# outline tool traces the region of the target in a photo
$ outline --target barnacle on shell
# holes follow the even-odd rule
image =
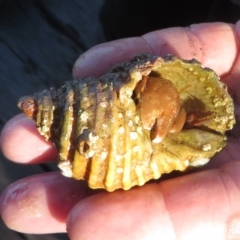
[[[233,102],[227,91],[226,85],[220,81],[218,76],[212,70],[201,67],[200,63],[193,59],[189,61],[179,59],[170,55],[164,58],[159,57],[148,54],[143,54],[135,57],[132,61],[119,64],[114,67],[106,74],[99,78],[91,77],[78,79],[67,82],[57,90],[51,89],[21,98],[18,104],[25,114],[36,121],[36,125],[40,133],[47,139],[54,143],[59,152],[59,166],[65,176],[86,180],[91,188],[103,188],[110,191],[120,188],[127,190],[136,185],[142,185],[150,179],[158,179],[162,174],[177,170],[183,171],[192,166],[200,166],[208,162],[211,157],[226,145],[226,139],[225,132],[233,127],[235,122]],[[168,81],[169,88],[173,93],[174,98],[169,100],[163,99],[162,94],[158,93],[162,89],[158,82],[158,77]],[[173,121],[177,122],[180,109],[184,109],[185,115],[183,124],[176,133],[170,131],[173,127]],[[156,77],[157,83],[153,82],[152,89],[148,85],[140,84],[150,76]],[[164,131],[166,124],[173,118],[168,131],[162,135],[161,126]],[[163,118],[162,125],[157,125],[155,120],[160,114]],[[154,143],[153,132],[163,137]],[[177,101],[173,108],[168,106]],[[167,93],[164,98],[168,98]],[[162,118],[158,118],[160,123]]]

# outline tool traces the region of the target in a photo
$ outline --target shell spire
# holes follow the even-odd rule
[[[121,188],[126,190],[136,185],[141,186],[151,179],[158,179],[162,174],[177,170],[182,171],[192,166],[200,166],[208,162],[211,157],[226,145],[225,131],[230,130],[235,122],[233,111],[233,102],[227,91],[226,87],[212,70],[202,68],[196,60],[187,61],[171,56],[163,58],[147,54],[143,54],[134,58],[132,61],[119,64],[114,67],[106,74],[99,78],[89,77],[66,82],[61,88],[46,90],[20,99],[18,105],[23,112],[30,118],[34,119],[39,132],[47,139],[54,143],[59,153],[59,166],[65,176],[86,180],[91,188],[103,188],[110,191]]]
[[[23,97],[19,100],[18,105],[18,107],[22,110],[25,115],[31,119],[34,119],[34,116],[37,110],[37,107],[34,100],[32,96],[26,96],[28,97]]]

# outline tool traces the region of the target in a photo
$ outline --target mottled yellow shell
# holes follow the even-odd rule
[[[103,188],[110,191],[121,188],[126,190],[136,185],[141,186],[151,179],[157,179],[164,173],[168,173],[174,170],[182,171],[191,166],[200,166],[208,162],[211,157],[226,145],[225,131],[230,130],[235,122],[233,102],[227,91],[226,87],[211,69],[203,69],[197,60],[185,61],[169,55],[163,58],[147,54],[143,54],[134,58],[132,61],[119,64],[111,69],[108,73],[99,78],[83,78],[68,82],[59,89],[46,91],[21,99],[19,105],[24,110],[23,103],[34,101],[34,112],[32,116],[35,120],[39,132],[48,139],[54,142],[59,152],[59,166],[65,176],[86,180],[91,188]],[[133,93],[137,83],[144,77],[151,73],[155,73],[172,82],[178,90],[182,104],[188,113],[198,110],[205,110],[213,113],[213,117],[199,128],[184,129],[179,134],[170,134],[160,143],[153,143],[150,138],[150,131],[143,128],[140,115],[137,109]]]

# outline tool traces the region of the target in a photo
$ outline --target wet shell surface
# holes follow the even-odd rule
[[[91,188],[103,188],[110,191],[121,188],[126,190],[136,185],[142,185],[151,179],[157,179],[164,173],[168,173],[174,170],[182,171],[193,166],[200,166],[208,162],[211,157],[226,145],[226,139],[225,132],[231,129],[235,123],[233,102],[227,91],[226,85],[220,81],[214,71],[201,67],[200,63],[193,59],[189,61],[179,59],[171,55],[164,58],[147,54],[137,56],[131,61],[119,64],[114,67],[106,74],[99,78],[91,77],[78,79],[67,82],[57,90],[53,89],[43,91],[20,99],[18,105],[27,116],[35,120],[37,128],[44,137],[54,143],[59,153],[59,166],[65,176],[86,180]]]

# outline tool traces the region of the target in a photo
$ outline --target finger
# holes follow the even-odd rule
[[[231,69],[234,62],[238,53],[236,38],[236,30],[233,25],[228,24],[224,23],[205,23],[203,24],[194,24],[189,27],[185,28],[173,28],[162,30],[147,34],[143,36],[150,45],[151,43],[151,48],[154,49],[157,55],[165,55],[168,53],[172,53],[183,58],[188,59],[194,58],[201,62],[204,67],[208,67],[213,69],[220,75],[227,73]]]
[[[238,44],[238,55],[236,58],[231,70],[231,73],[223,77],[222,80],[224,82],[228,85],[228,89],[229,93],[233,96],[233,98],[235,105],[235,115],[237,122],[231,134],[233,137],[238,138],[240,134],[240,89],[239,85],[240,77],[240,56],[239,52],[240,48],[240,21],[238,21],[238,23],[236,25],[236,41]]]
[[[231,137],[228,139],[227,146],[224,148],[211,159],[207,165],[203,166],[201,170],[216,168],[220,167],[221,165],[225,164],[230,161],[239,161],[240,157],[240,147],[239,149],[240,139]],[[196,168],[195,170],[197,170]]]
[[[212,23],[196,24],[186,28],[177,27],[151,32],[141,37],[130,38],[118,40],[102,44],[94,47],[79,57],[74,66],[73,71],[74,77],[91,76],[99,76],[106,72],[111,67],[117,63],[127,60],[132,59],[135,55],[146,52],[162,56],[169,54],[173,54],[182,58],[188,59],[197,58],[203,65],[213,69],[220,75],[227,73],[230,70],[238,52],[237,50],[236,33],[238,30],[240,22],[238,22],[235,26],[223,23]]]
[[[0,200],[0,206],[1,216],[6,225],[10,228],[20,232],[31,233],[41,233],[66,232],[66,218],[71,208],[88,194],[86,182],[78,181],[64,177],[59,173],[52,173],[46,173],[33,176],[20,180],[10,185],[2,194]]]
[[[21,163],[38,163],[51,161],[57,159],[57,153],[55,148],[51,142],[47,142],[38,132],[36,128],[35,123],[22,114],[19,114],[11,119],[4,127],[1,133],[0,140],[0,144],[3,154],[9,159],[16,162]]]
[[[109,42],[98,45],[92,48],[81,55],[76,62],[73,68],[73,75],[76,79],[77,77],[94,76],[99,76],[103,74],[113,66],[118,63],[121,62],[132,59],[137,53],[149,53],[152,51],[149,47],[147,42],[145,42],[143,38],[138,37],[132,38],[127,38]]]
[[[110,194],[106,193],[102,193],[83,200],[74,207],[71,211],[68,218],[67,227],[69,235],[72,240],[86,239],[139,239],[166,239],[170,240],[174,239],[214,239],[231,239],[239,239],[240,235],[236,238],[236,234],[240,234],[240,209],[239,201],[240,197],[240,162],[227,164],[218,170],[210,170],[173,179],[161,182],[160,184],[148,184],[142,187],[133,189],[129,191],[117,191]]]

